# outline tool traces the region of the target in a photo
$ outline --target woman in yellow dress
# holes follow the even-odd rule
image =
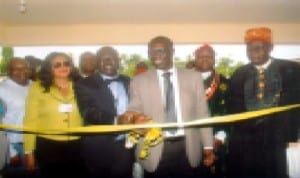
[[[39,75],[39,80],[32,84],[26,101],[26,105],[24,123],[25,127],[36,129],[44,129],[48,130],[55,129],[65,129],[73,127],[78,127],[82,126],[82,119],[77,107],[73,89],[73,82],[78,76],[74,67],[71,59],[66,53],[54,52],[48,55],[43,62]],[[25,162],[27,171],[34,171],[38,165],[42,177],[79,177],[83,175],[83,170],[80,152],[80,137],[71,135],[44,135],[26,134],[24,138]]]

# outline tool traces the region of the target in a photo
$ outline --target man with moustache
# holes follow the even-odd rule
[[[126,111],[128,102],[128,92],[129,78],[126,76],[118,74],[120,60],[118,52],[113,48],[109,46],[104,46],[97,51],[96,56],[98,67],[98,72],[90,76],[79,81],[76,85],[75,89],[78,105],[86,126],[97,125],[112,125],[117,124],[116,117],[122,114]],[[90,177],[121,178],[132,178],[132,168],[134,160],[133,149],[129,149],[125,148],[125,135],[121,134],[103,134],[99,135],[93,135],[83,136],[83,155],[89,175]]]

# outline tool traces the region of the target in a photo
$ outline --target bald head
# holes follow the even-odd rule
[[[214,70],[215,60],[215,52],[213,48],[211,46],[206,44],[202,46],[195,51],[195,59],[194,66],[196,70],[202,72],[206,72]]]
[[[17,83],[24,86],[28,84],[29,80],[29,73],[30,67],[29,69],[29,64],[25,59],[17,57],[13,57],[15,58],[11,58],[8,63],[7,66],[8,77]]]
[[[111,76],[117,75],[120,61],[119,54],[117,51],[117,50],[110,46],[104,46],[98,50],[96,55],[97,57],[98,64],[98,68],[101,73],[106,75]]]
[[[93,75],[97,68],[96,61],[96,55],[94,53],[90,52],[85,52],[83,53],[82,53],[80,57],[79,68],[82,74],[88,76]]]

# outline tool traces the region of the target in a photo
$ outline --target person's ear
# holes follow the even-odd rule
[[[270,53],[272,51],[274,46],[273,43],[270,43]]]
[[[121,58],[119,56],[117,59],[117,68],[119,69],[121,62]]]
[[[273,49],[273,45],[274,47],[273,43],[269,43],[267,44],[268,50],[268,52],[271,53]]]

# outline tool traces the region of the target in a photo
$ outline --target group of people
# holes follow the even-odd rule
[[[40,177],[98,177],[113,178],[122,177],[126,178],[137,177],[153,178],[184,177],[199,177],[222,178],[226,177],[281,178],[288,177],[285,149],[288,143],[298,139],[299,123],[297,119],[300,115],[299,109],[235,123],[230,123],[182,128],[180,124],[193,120],[293,104],[300,103],[300,83],[296,82],[300,77],[300,65],[286,60],[276,59],[270,56],[273,46],[271,29],[259,27],[247,30],[245,36],[249,64],[242,66],[228,79],[215,71],[215,51],[209,44],[205,44],[196,49],[194,54],[195,60],[188,64],[188,69],[175,67],[173,60],[174,50],[173,40],[164,36],[156,36],[148,42],[148,56],[155,69],[150,69],[143,63],[137,65],[138,69],[132,79],[118,72],[120,65],[120,58],[117,50],[110,46],[104,46],[94,54],[89,52],[83,53],[80,57],[79,72],[74,65],[72,60],[66,53],[56,52],[50,53],[42,62],[34,82],[29,81],[29,62],[21,58],[12,58],[8,64],[8,78],[0,84],[0,98],[2,102],[0,113],[6,111],[1,123],[17,125],[39,130],[57,130],[83,126],[162,123],[178,123],[179,127],[162,130],[159,134],[162,139],[149,147],[149,154],[145,157],[140,157],[145,145],[145,137],[151,133],[151,129],[136,129],[131,131],[139,136],[136,143],[132,143],[128,132],[117,132],[101,134],[94,133],[57,135],[7,132],[9,151],[9,165],[14,166],[23,165],[26,172],[37,172]],[[37,174],[26,174],[33,176]]]

